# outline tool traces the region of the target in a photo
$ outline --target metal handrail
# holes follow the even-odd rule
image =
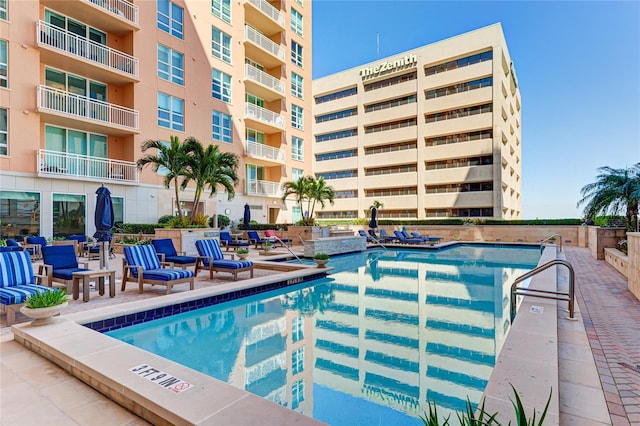
[[[277,236],[270,236],[272,237],[267,237],[269,238],[279,242],[282,246],[286,248],[289,253],[293,255],[300,263],[304,263],[303,262],[288,246],[288,245]]]
[[[516,306],[516,295],[528,296],[565,301],[568,301],[569,318],[574,320],[575,286],[575,274],[572,265],[567,261],[559,259],[555,259],[539,266],[515,279],[511,287],[511,319],[512,323],[515,316]],[[569,288],[568,293],[527,288],[521,287],[517,287],[517,284],[555,265],[562,265],[567,267],[569,271]],[[544,293],[542,294],[535,294],[537,293]]]
[[[560,241],[560,252],[562,252],[562,238],[561,234],[556,233],[542,240],[540,244],[541,248],[541,253],[543,248],[542,247],[545,242],[552,241],[555,237],[559,237]]]

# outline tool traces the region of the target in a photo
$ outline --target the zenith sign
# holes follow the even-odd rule
[[[388,72],[401,68],[409,66],[415,66],[417,63],[417,57],[414,53],[410,55],[405,55],[404,57],[391,62],[381,62],[378,66],[372,67],[364,68],[360,70],[360,74],[361,78],[370,77],[381,73]]]

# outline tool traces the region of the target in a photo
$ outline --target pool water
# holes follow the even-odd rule
[[[420,416],[428,409],[427,401],[435,402],[441,415],[464,409],[467,398],[473,403],[479,402],[509,328],[509,287],[514,278],[536,267],[541,251],[536,247],[461,245],[438,251],[404,250],[379,250],[331,258],[329,265],[335,268],[331,275],[323,279],[112,331],[106,334],[204,373],[331,425],[421,425]]]

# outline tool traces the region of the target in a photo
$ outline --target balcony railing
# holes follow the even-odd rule
[[[247,180],[246,185],[246,195],[252,195],[274,197],[281,198],[283,193],[280,186],[279,182],[275,182],[258,180]]]
[[[94,122],[131,129],[137,131],[139,128],[139,115],[138,111],[79,95],[49,87],[41,84],[38,88],[38,110],[48,110],[66,114],[70,116],[86,119]]]
[[[37,165],[38,175],[60,176],[74,178],[125,183],[139,183],[139,178],[138,170],[135,162],[130,162],[61,152],[48,150],[38,150]]]
[[[277,163],[284,164],[286,160],[286,153],[284,150],[275,148],[267,145],[250,141],[245,141],[245,152],[248,157],[272,161]]]
[[[285,85],[278,79],[268,74],[249,64],[245,64],[245,77],[262,85],[270,89],[283,95],[285,94]]]
[[[266,37],[258,31],[250,26],[245,24],[245,38],[258,46],[272,55],[278,58],[284,62],[285,60],[285,51],[282,47]]]
[[[139,76],[139,62],[137,58],[111,48],[100,44],[40,20],[37,24],[36,38],[39,44],[46,45],[73,55],[104,66],[118,72],[124,73],[136,78]]]
[[[130,2],[123,0],[87,0],[91,3],[105,10],[110,13],[129,21],[137,26],[139,23],[139,13],[138,6]]]
[[[245,116],[248,118],[254,119],[275,127],[282,129],[284,129],[286,123],[284,117],[274,112],[251,103],[246,102],[245,105]]]
[[[284,15],[278,10],[271,5],[271,4],[264,0],[249,0],[247,1],[256,7],[256,8],[260,10],[266,15],[271,18],[278,23],[281,27],[285,27],[285,19]]]

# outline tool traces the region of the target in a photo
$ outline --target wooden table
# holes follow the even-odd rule
[[[80,282],[82,282],[83,288],[83,301],[85,302],[89,301],[89,282],[97,280],[98,288],[100,296],[104,294],[105,281],[105,277],[109,276],[109,294],[111,298],[115,297],[115,270],[108,270],[85,271],[74,272],[72,275],[73,297],[76,301],[79,297],[79,288]]]

